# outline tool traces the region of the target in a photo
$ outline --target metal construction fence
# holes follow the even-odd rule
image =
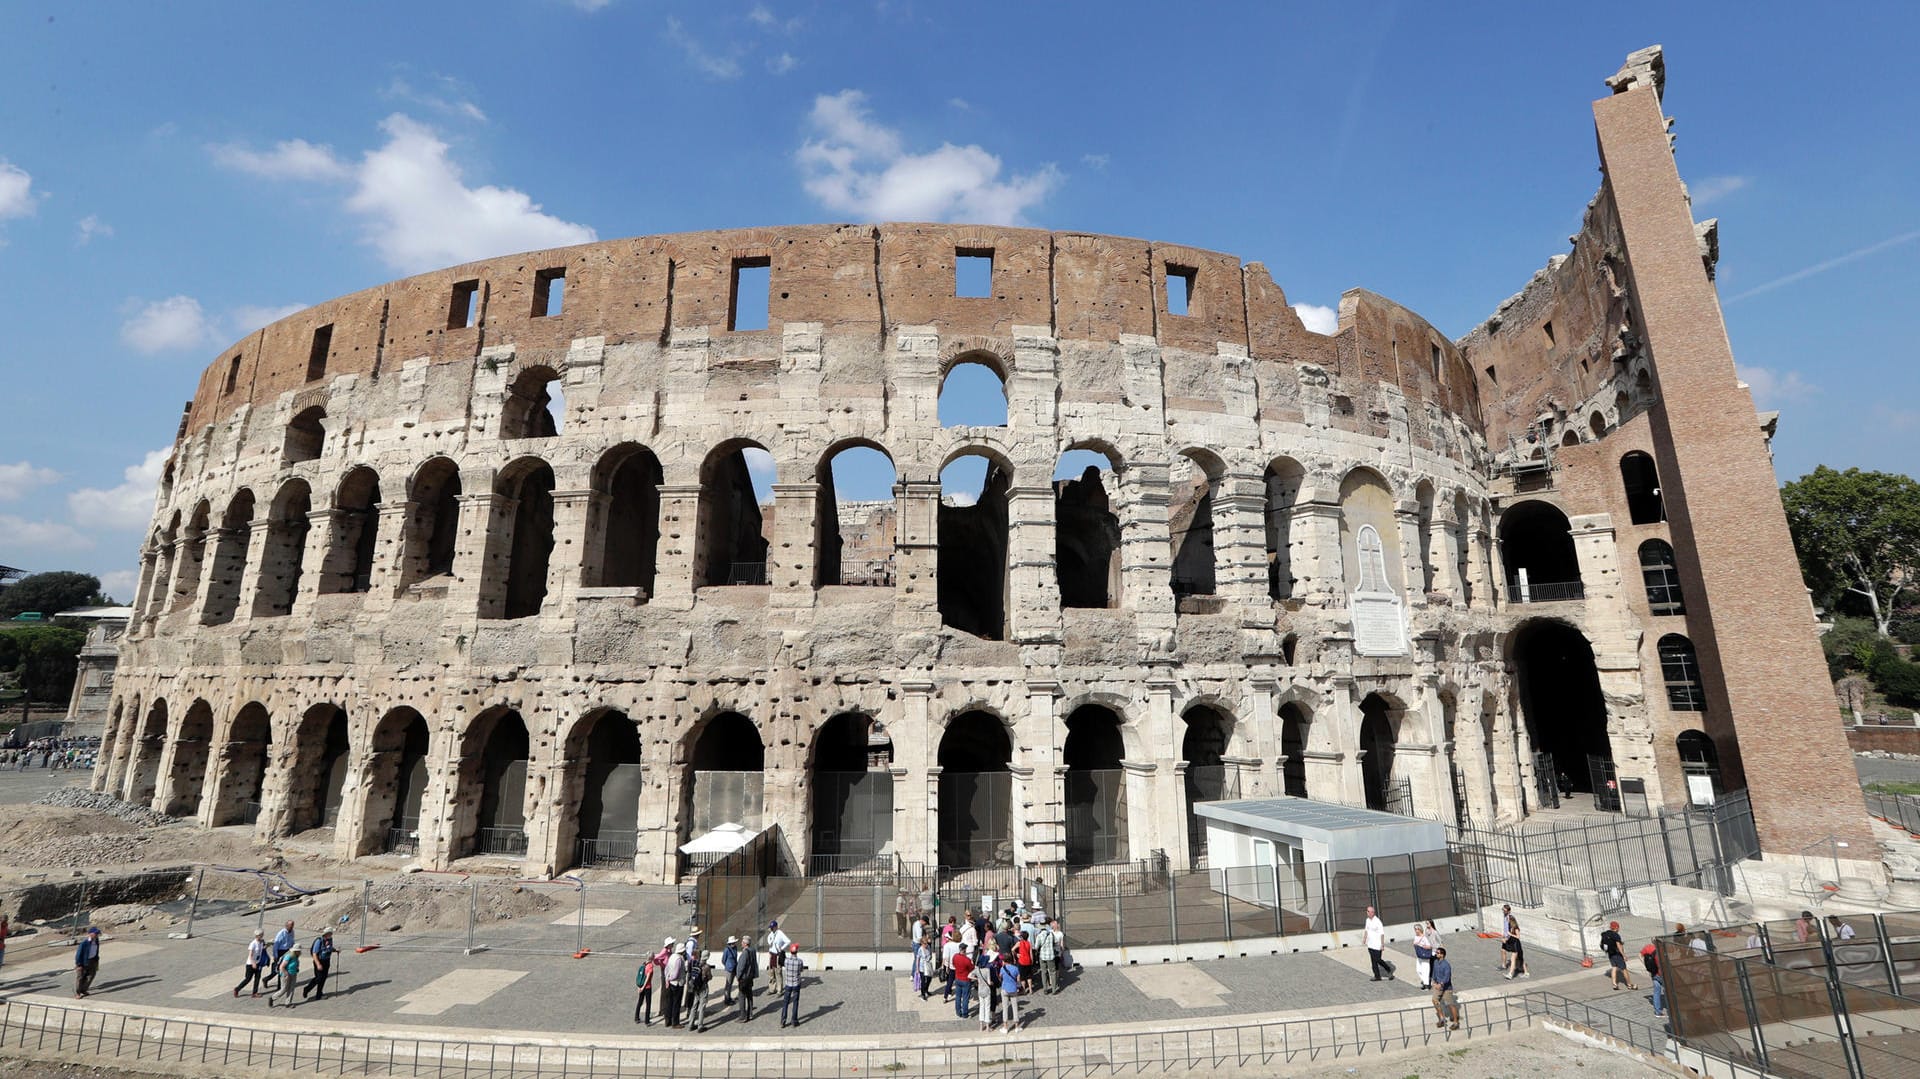
[[[818,1044],[760,1048],[684,1039],[658,1039],[656,1044],[599,1045],[587,1039],[548,1035],[536,1041],[306,1031],[102,1011],[80,1006],[13,1000],[0,1002],[0,1048],[6,1055],[195,1070],[479,1079],[496,1076],[568,1079],[575,1077],[821,1077],[854,1074],[959,1075],[1022,1075],[1033,1079],[1316,1063],[1332,1069],[1390,1052],[1455,1043],[1526,1028],[1542,1020],[1578,1025],[1657,1054],[1666,1052],[1665,1034],[1552,993],[1531,992],[1462,1003],[1460,1031],[1436,1030],[1429,1007],[1420,1003],[1348,1015],[1236,1023],[1226,1018],[1198,1024],[1174,1023],[1055,1037],[1030,1029],[1017,1042],[923,1037],[910,1046],[841,1048]]]
[[[1869,813],[1875,818],[1906,831],[1916,837],[1920,837],[1920,797],[1875,792],[1869,790],[1863,792]]]
[[[1512,829],[1448,828],[1449,842],[1457,858],[1463,860],[1487,900],[1533,907],[1541,904],[1544,887],[1557,886],[1596,890],[1663,882],[1733,894],[1732,864],[1758,856],[1759,845],[1750,802],[1744,790],[1721,795],[1713,805],[1661,811],[1653,815],[1547,827],[1528,825]]]
[[[1842,918],[1843,927],[1871,921],[1868,933],[1848,932],[1815,919],[1747,923],[1669,936],[1656,941],[1674,1036],[1690,1047],[1779,1075],[1809,1079],[1852,1079],[1920,1075],[1920,1000],[1897,992],[1920,983],[1920,966],[1912,956],[1917,939],[1907,934],[1920,927],[1920,915]]]

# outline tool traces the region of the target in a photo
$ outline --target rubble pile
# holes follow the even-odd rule
[[[37,799],[34,804],[76,809],[82,809],[98,811],[141,827],[156,827],[174,822],[175,818],[154,811],[147,807],[126,802],[108,793],[94,791],[81,787],[61,787],[51,791]]]

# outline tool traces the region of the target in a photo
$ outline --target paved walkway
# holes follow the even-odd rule
[[[812,1045],[824,1037],[868,1040],[975,1034],[977,1020],[961,1020],[937,992],[923,1003],[898,973],[859,971],[811,973],[802,994],[804,1022],[795,1030],[779,1028],[777,996],[761,989],[756,1019],[744,1024],[713,1001],[712,1026],[703,1036],[632,1023],[634,964],[627,959],[485,952],[469,956],[454,952],[381,949],[338,957],[326,1000],[303,1003],[290,1012],[230,992],[240,976],[246,935],[236,926],[211,926],[223,939],[109,938],[90,1005],[188,1013],[212,1021],[340,1023],[356,1026],[398,1022],[424,1035],[439,1030],[617,1035],[688,1039],[715,1046],[744,1037]],[[1133,1026],[1344,1009],[1363,1011],[1426,999],[1416,986],[1411,948],[1403,942],[1389,946],[1399,979],[1371,982],[1366,952],[1358,947],[1272,956],[1081,970],[1066,979],[1060,994],[1023,1000],[1025,1027],[1036,1035],[1120,1024]],[[1583,971],[1575,960],[1539,951],[1529,955],[1534,977],[1510,982],[1497,978],[1498,944],[1457,932],[1446,941],[1456,969],[1456,984],[1467,997],[1544,988],[1591,1003],[1642,1023],[1652,1022],[1647,993],[1608,992],[1602,969]],[[70,948],[37,945],[30,936],[13,942],[0,978],[0,995],[49,1003],[72,1002]],[[303,947],[318,926],[301,924]],[[297,906],[281,916],[301,917]]]

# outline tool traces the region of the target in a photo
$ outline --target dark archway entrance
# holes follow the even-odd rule
[[[1360,731],[1362,777],[1367,808],[1393,811],[1402,797],[1395,782],[1394,765],[1396,733],[1391,705],[1380,694],[1369,694],[1361,703],[1362,721]]]
[[[1127,812],[1125,795],[1124,748],[1119,715],[1098,705],[1082,705],[1066,719],[1067,734],[1062,753],[1065,773],[1066,860],[1069,865],[1090,865],[1127,861]]]
[[[949,463],[941,472],[942,496],[937,512],[936,599],[943,625],[988,640],[1005,640],[1008,605],[1009,503],[1011,472],[998,461],[979,454],[966,454]]]
[[[125,799],[132,804],[150,806],[155,797],[160,768],[164,752],[168,717],[168,709],[164,700],[157,700],[152,703],[138,733],[138,740],[131,749],[132,759],[126,781]]]
[[[682,803],[680,839],[681,845],[722,824],[735,823],[755,832],[761,828],[764,802],[765,758],[764,744],[752,720],[737,712],[722,712],[708,720],[698,734],[690,753]]]
[[[1575,629],[1561,622],[1538,620],[1523,623],[1511,636],[1518,699],[1537,760],[1536,769],[1550,757],[1554,776],[1536,776],[1536,782],[1555,783],[1569,791],[1593,793],[1591,757],[1611,762],[1612,754],[1607,730],[1608,716],[1590,643]]]
[[[1539,501],[1525,501],[1510,507],[1501,515],[1499,539],[1507,576],[1509,602],[1541,602],[1582,599],[1585,595],[1568,517],[1555,506]]]
[[[1722,790],[1720,766],[1717,747],[1711,737],[1697,729],[1689,729],[1676,736],[1676,748],[1687,789],[1688,801],[1693,804],[1711,804],[1718,793]]]
[[[169,799],[161,811],[174,817],[194,817],[198,815],[209,762],[213,732],[213,719],[210,705],[203,700],[196,700],[183,717],[173,739],[173,756],[169,778]]]
[[[637,825],[644,780],[639,737],[635,725],[624,713],[608,710],[590,719],[568,739],[568,778],[579,778],[578,816],[574,824],[575,836],[561,835],[560,859],[582,865],[631,865],[637,852]],[[577,851],[567,850],[570,838]]]
[[[221,780],[211,821],[212,825],[251,824],[258,818],[261,808],[261,795],[268,763],[271,735],[270,719],[266,709],[258,703],[249,703],[235,717],[221,752]]]
[[[893,779],[890,769],[894,750],[884,728],[863,713],[844,713],[831,718],[817,733],[813,752],[810,874],[817,875],[854,868],[877,857],[892,841]]]
[[[287,787],[289,792],[287,830],[294,834],[321,827],[332,828],[337,822],[349,761],[349,741],[348,718],[344,710],[329,702],[311,707],[302,719],[295,736],[293,758]]]
[[[1305,757],[1310,722],[1298,703],[1289,702],[1280,709],[1282,728],[1281,747],[1285,758],[1283,766],[1283,793],[1289,796],[1303,798],[1308,797],[1306,761]]]
[[[1237,783],[1223,760],[1230,738],[1232,723],[1217,710],[1206,706],[1194,706],[1185,713],[1182,758],[1186,763],[1185,779],[1186,815],[1190,864],[1198,865],[1205,853],[1206,843],[1204,821],[1193,808],[1199,803],[1238,798]]]
[[[484,713],[473,722],[462,742],[461,787],[463,799],[474,786],[478,786],[478,807],[472,833],[455,847],[465,853],[493,855],[524,856],[528,848],[525,831],[525,794],[531,745],[525,724],[519,712],[502,708]]]
[[[412,708],[400,707],[385,715],[373,731],[364,823],[367,832],[361,839],[361,852],[384,851],[412,853],[417,851],[422,797],[427,783],[427,760],[431,736],[424,718]]]
[[[1014,864],[1011,825],[1011,742],[1004,724],[993,714],[976,711],[957,716],[948,724],[939,747],[938,859],[941,866],[957,868]]]

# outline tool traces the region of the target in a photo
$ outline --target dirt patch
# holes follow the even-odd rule
[[[494,883],[480,889],[475,901],[466,886],[438,887],[416,878],[403,878],[373,883],[368,895],[372,909],[367,924],[388,932],[462,929],[467,925],[470,902],[474,902],[474,914],[479,922],[511,920],[561,909],[561,902],[544,893],[515,886]],[[330,920],[358,908],[359,896],[319,903]]]

